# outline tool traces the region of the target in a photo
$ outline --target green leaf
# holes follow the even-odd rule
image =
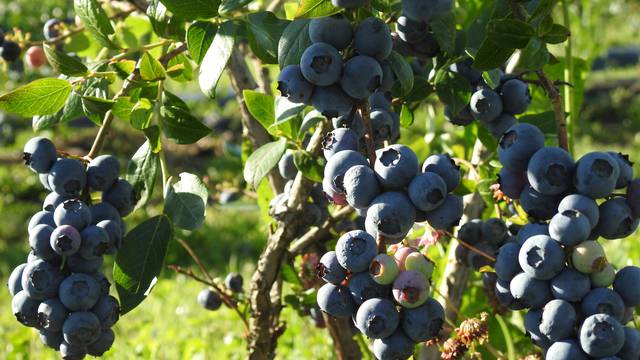
[[[409,65],[401,55],[394,51],[393,50],[388,58],[388,60],[393,71],[400,86],[400,95],[403,96],[408,95],[414,87],[414,75],[410,65]]]
[[[405,128],[408,128],[413,124],[414,120],[414,114],[412,110],[405,104],[402,104],[400,115],[400,125]]]
[[[321,183],[323,179],[323,174],[325,163],[326,163],[323,157],[318,156],[314,156],[310,153],[304,150],[298,150],[293,153],[294,157],[294,163],[296,167],[306,178],[312,181],[316,182]]]
[[[94,96],[82,96],[82,104],[85,110],[97,114],[104,114],[108,111],[112,109],[116,101],[110,99],[106,99]]]
[[[242,8],[249,4],[253,0],[222,0],[222,1],[219,8],[219,13],[222,14],[226,14]]]
[[[565,26],[558,24],[553,24],[550,29],[550,30],[545,33],[542,37],[542,41],[549,44],[559,44],[565,42],[570,35],[570,31]]]
[[[231,21],[227,21],[221,25],[205,55],[199,70],[199,84],[203,93],[211,98],[215,98],[215,91],[218,82],[224,71],[233,51],[235,43],[235,38],[237,30],[237,25]]]
[[[78,92],[72,91],[65,103],[63,108],[54,114],[41,116],[33,116],[32,125],[34,131],[38,132],[52,127],[59,123],[65,123],[78,118],[84,115],[81,99],[80,91]]]
[[[285,20],[278,19],[273,13],[267,11],[248,14],[246,18],[247,26],[247,33],[250,46],[256,56],[265,64],[277,64],[278,44],[282,33],[290,22]]]
[[[538,38],[534,36],[531,40],[525,49],[523,49],[520,58],[519,67],[524,69],[535,70],[539,70],[548,63],[550,58],[550,54],[548,50],[545,43]]]
[[[162,101],[162,105],[165,106],[171,106],[175,107],[180,108],[186,111],[190,111],[188,106],[181,98],[174,94],[166,90],[163,91]]]
[[[279,140],[265,144],[254,151],[249,157],[246,162],[243,173],[245,181],[255,189],[257,188],[262,180],[278,163],[286,149],[287,140],[284,138],[280,138]]]
[[[486,71],[482,73],[482,76],[485,81],[490,88],[495,89],[500,85],[500,81],[503,74],[502,70],[498,69],[491,69],[493,70]]]
[[[160,139],[160,130],[158,126],[154,125],[147,128],[143,130],[151,148],[151,149],[154,153],[158,153],[162,148],[161,142]]]
[[[139,62],[140,75],[143,80],[150,82],[166,79],[166,72],[162,64],[155,58],[147,52],[144,53]]]
[[[186,39],[189,52],[196,63],[200,65],[205,57],[206,53],[213,41],[217,31],[218,27],[216,24],[209,22],[203,22],[199,21],[191,24],[187,31]]]
[[[131,112],[136,103],[132,101],[130,97],[120,97],[116,99],[111,110],[116,117],[126,121],[130,121]]]
[[[49,115],[54,114],[60,110],[64,105],[72,90],[71,84],[67,80],[52,78],[42,78],[0,96],[0,110],[16,114],[25,117],[31,117],[37,115]]]
[[[135,153],[129,162],[125,179],[130,182],[133,187],[135,196],[137,200],[136,209],[144,207],[147,203],[152,194],[158,171],[159,158],[157,154],[153,152],[149,141],[146,141]]]
[[[173,184],[167,186],[165,197],[164,213],[173,221],[174,225],[186,230],[192,231],[196,230],[202,226],[206,215],[206,205],[208,198],[208,192],[206,187],[202,180],[193,174],[185,173],[181,173],[179,181]]]
[[[280,123],[293,117],[298,115],[305,109],[306,105],[302,104],[294,103],[283,97],[277,97],[275,100],[275,115],[276,123]]]
[[[154,104],[146,98],[142,98],[132,106],[129,120],[133,127],[139,130],[143,130],[149,127],[151,122],[153,111]]]
[[[184,38],[184,29],[185,23],[183,19],[172,14],[167,9],[159,0],[151,0],[147,9],[147,14],[148,16],[154,31],[159,37],[181,40]]]
[[[448,54],[452,54],[455,52],[456,38],[456,21],[454,13],[452,11],[443,17],[435,19],[430,23],[431,28],[438,43],[441,49]]]
[[[283,264],[281,270],[281,275],[284,282],[297,286],[303,286],[302,282],[295,270],[291,265],[287,264]]]
[[[454,190],[454,194],[458,195],[459,196],[463,196],[469,194],[470,194],[476,191],[477,185],[476,181],[464,178],[462,179],[461,180],[460,185]]]
[[[501,45],[490,38],[486,38],[482,43],[475,56],[473,66],[475,68],[482,71],[486,71],[503,66],[504,64],[514,52],[514,48],[508,48]]]
[[[556,134],[556,128],[555,115],[553,111],[548,111],[540,113],[523,115],[518,120],[523,123],[529,123],[539,128],[543,133],[548,134]]]
[[[281,69],[288,65],[295,64],[299,64],[303,53],[311,44],[311,41],[309,37],[309,26],[310,20],[306,19],[299,19],[291,22],[285,29],[279,41],[278,48],[278,63]]]
[[[537,3],[537,7],[535,9],[532,13],[529,21],[532,25],[536,26],[542,19],[551,14],[555,5],[558,0],[541,0],[537,2],[533,2],[532,3],[533,6]]]
[[[265,129],[269,130],[275,121],[275,105],[273,96],[252,90],[244,90],[243,95],[247,108],[251,114]]]
[[[165,5],[167,9],[178,16],[187,20],[206,19],[215,17],[218,13],[218,8],[220,4],[220,0],[159,0]]]
[[[192,144],[211,133],[211,129],[203,124],[190,113],[181,108],[170,106],[162,106],[160,112],[160,127],[167,138],[179,144]]]
[[[334,6],[330,0],[301,0],[298,8],[295,15],[295,18],[315,18],[329,16],[337,13],[341,11],[341,9]]]
[[[45,54],[49,63],[54,70],[62,74],[69,76],[78,76],[80,77],[86,75],[88,70],[84,64],[76,58],[70,56],[65,53],[45,44],[43,47]]]
[[[501,20],[493,20],[488,23],[488,38],[506,48],[524,48],[535,33],[535,29],[530,25],[523,21],[514,19],[505,19]]]
[[[98,43],[106,48],[115,49],[119,48],[108,36],[116,33],[109,19],[101,5],[97,0],[74,0],[74,7],[75,13],[81,20],[87,29]]]
[[[465,108],[469,102],[472,90],[468,82],[465,78],[455,73],[449,71],[441,70],[436,75],[435,85],[436,87],[436,92],[441,100],[447,105],[448,105],[452,114],[457,114]]]
[[[161,272],[167,251],[168,244],[172,237],[172,227],[168,218],[164,215],[159,215],[143,222],[129,232],[123,242],[123,246],[118,253],[114,264],[113,277],[119,297],[121,308],[121,314],[126,314],[139,305],[148,295]]]

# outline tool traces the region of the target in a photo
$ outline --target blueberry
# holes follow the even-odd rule
[[[69,276],[60,283],[59,292],[59,297],[62,303],[71,311],[86,311],[92,308],[99,300],[101,293],[101,288],[97,281],[92,277],[86,274],[78,273]]]
[[[481,240],[482,220],[478,219],[473,220],[468,222],[462,225],[458,230],[457,238],[463,241],[468,244],[478,244]]]
[[[362,100],[366,99],[370,96],[380,87],[382,82],[383,72],[381,67],[377,60],[371,57],[360,55],[352,58],[347,61],[344,66],[342,76],[340,80],[341,87],[350,97]]]
[[[494,245],[499,245],[503,244],[508,235],[508,230],[506,225],[504,221],[498,218],[492,218],[483,222],[481,229],[481,236],[482,240]]]
[[[49,191],[53,191],[48,181],[48,173],[41,173],[43,174],[38,174],[39,180],[40,182],[43,186],[45,190]]]
[[[447,193],[447,186],[441,176],[432,172],[427,172],[418,175],[409,183],[408,194],[412,202],[417,209],[424,211],[430,211],[435,209],[444,203]]]
[[[109,248],[104,252],[107,254],[116,254],[117,252],[122,246],[124,235],[124,228],[123,230],[124,223],[111,220],[103,220],[96,224],[97,227],[104,229],[109,236],[109,240],[110,244]]]
[[[502,84],[500,95],[502,99],[504,112],[514,115],[521,114],[525,112],[531,103],[532,99],[528,84],[518,79],[511,79]]]
[[[340,14],[332,16],[312,19],[309,24],[309,34],[310,40],[314,43],[326,43],[331,45],[338,50],[344,50],[351,42],[353,38],[353,30],[350,22],[345,17]]]
[[[28,295],[30,297],[36,300],[42,300],[54,297],[57,295],[58,287],[63,280],[64,276],[58,268],[48,262],[41,260],[35,260],[35,261],[28,263],[24,269],[21,281],[22,288]]]
[[[337,117],[332,119],[332,123],[335,129],[342,128],[347,128],[353,130],[357,134],[358,138],[362,138],[365,132],[363,120],[359,113],[356,112],[351,114],[344,116]]]
[[[531,338],[534,343],[544,349],[548,348],[552,344],[550,340],[544,335],[540,331],[540,325],[542,321],[542,310],[529,310],[526,314],[524,320],[524,326],[527,333]]]
[[[59,348],[60,353],[61,357],[65,360],[81,360],[85,358],[87,354],[86,350],[86,346],[82,345],[72,345],[66,342],[67,341],[62,341]]]
[[[63,225],[54,229],[50,238],[50,246],[58,255],[65,256],[69,256],[75,254],[80,248],[82,239],[80,233],[73,227],[69,225]]]
[[[625,154],[621,153],[611,152],[607,153],[616,160],[618,164],[619,170],[619,176],[616,182],[616,189],[621,189],[627,187],[629,183],[633,180],[633,163],[629,160],[629,156]]]
[[[529,223],[522,227],[519,231],[517,235],[516,241],[521,245],[529,238],[536,235],[549,235],[549,229],[547,223],[538,223],[532,222],[534,223]]]
[[[524,305],[531,308],[536,309],[542,308],[546,303],[552,299],[552,295],[550,290],[549,281],[539,280],[523,272],[515,276],[510,283],[510,291],[515,299]]]
[[[12,311],[17,321],[23,325],[29,327],[33,327],[35,328],[39,326],[38,321],[38,308],[41,301],[31,298],[25,290],[17,292],[12,300]]]
[[[50,192],[45,198],[43,202],[43,211],[45,211],[53,213],[57,207],[65,201],[73,199],[72,197],[66,196],[61,195],[55,192]]]
[[[594,287],[607,287],[611,286],[614,282],[616,274],[616,272],[614,268],[611,264],[607,263],[606,266],[599,271],[591,273],[589,277],[591,281],[591,285]]]
[[[118,223],[122,221],[119,213],[116,208],[108,203],[102,202],[100,203],[94,204],[89,207],[92,221],[91,224],[95,225],[102,221],[106,220],[110,220],[114,221]]]
[[[243,279],[241,274],[233,272],[232,272],[228,274],[227,275],[224,282],[226,287],[234,293],[239,293],[243,292]]]
[[[53,213],[46,211],[40,211],[30,218],[28,228],[28,232],[30,236],[37,225],[47,225],[51,227],[56,227],[55,222],[53,218]]]
[[[551,237],[563,245],[568,246],[574,246],[587,240],[591,233],[591,225],[588,218],[580,212],[573,210],[566,210],[555,214],[549,225],[549,232]]]
[[[367,232],[375,237],[382,236],[387,240],[397,242],[403,239],[408,233],[414,225],[416,217],[415,209],[410,200],[404,193],[396,192],[385,192],[376,197],[368,208],[367,212],[365,225]]]
[[[591,229],[595,228],[598,223],[600,216],[600,211],[597,204],[593,199],[583,195],[577,194],[572,194],[565,197],[560,203],[558,207],[558,212],[563,212],[569,210],[577,211],[587,217],[590,223]]]
[[[327,160],[337,153],[346,150],[358,151],[359,145],[359,137],[354,131],[346,128],[337,128],[325,135],[322,143],[324,156]]]
[[[408,17],[416,21],[429,21],[440,18],[449,13],[453,8],[453,0],[404,0],[402,3],[402,9],[404,14]]]
[[[509,114],[501,113],[495,120],[488,122],[483,123],[488,131],[494,138],[499,139],[503,136],[506,131],[517,123],[517,119],[513,116]]]
[[[334,84],[339,81],[342,70],[342,58],[340,53],[332,46],[326,43],[315,43],[308,47],[303,53],[300,62],[301,71],[305,79],[314,85],[321,86],[328,86]]]
[[[378,60],[386,59],[390,54],[392,50],[392,44],[390,28],[384,21],[375,17],[369,17],[362,21],[356,28],[354,36],[354,47],[358,54],[372,57]]]
[[[109,290],[111,286],[111,284],[107,277],[101,272],[98,271],[93,273],[89,274],[91,276],[97,281],[99,285],[101,290],[101,294],[104,296],[109,295]]]
[[[581,304],[582,316],[587,317],[596,314],[607,314],[612,316],[619,321],[621,321],[624,315],[625,305],[619,294],[612,290],[607,288],[595,288],[590,291],[582,300]]]
[[[618,162],[610,155],[604,152],[591,152],[580,158],[576,165],[574,181],[574,184],[578,192],[594,199],[607,197],[612,194],[615,189],[620,172]]]
[[[477,119],[484,122],[490,122],[496,120],[502,112],[503,107],[501,98],[497,93],[489,89],[483,88],[476,91],[472,96],[470,102],[470,107],[472,115]]]
[[[324,178],[322,184],[323,192],[327,200],[336,205],[347,205],[346,195],[342,192],[336,190],[331,180],[327,178]],[[284,202],[288,201],[285,194],[280,194],[273,199],[272,202],[279,201],[280,196],[285,196]],[[360,210],[356,208],[356,211]]]
[[[471,265],[468,260],[470,255],[470,250],[466,247],[460,244],[458,244],[455,249],[455,253],[454,254],[457,262],[463,264],[464,266],[471,267]]]
[[[77,273],[81,273],[90,274],[98,271],[104,262],[104,258],[102,257],[91,260],[85,259],[78,254],[76,254],[67,258],[66,267],[72,272]]]
[[[61,35],[60,28],[63,23],[61,20],[55,19],[48,19],[44,25],[43,30],[43,34],[46,40],[49,41],[54,39],[60,36]]]
[[[448,106],[445,107],[444,114],[445,119],[454,125],[465,126],[469,125],[474,122],[474,118],[471,112],[469,105],[467,105],[457,114],[453,114]]]
[[[352,207],[360,209],[366,209],[380,192],[380,186],[375,173],[370,167],[362,165],[357,165],[352,167],[344,174],[343,185],[346,192],[346,200]]]
[[[579,302],[591,290],[591,285],[589,277],[572,268],[566,268],[551,280],[551,292],[555,298],[571,302]]]
[[[415,308],[420,306],[426,302],[430,294],[430,285],[426,277],[422,273],[415,271],[408,270],[400,273],[394,282],[392,288],[392,292],[395,299],[402,307],[411,308]]]
[[[568,302],[564,300],[554,299],[549,302],[544,306],[542,316],[542,321],[540,325],[540,331],[550,340],[554,342],[570,338],[574,331],[577,321],[577,315],[573,306]]]
[[[542,221],[551,219],[556,213],[557,207],[561,200],[561,197],[556,196],[544,195],[538,192],[529,185],[525,187],[520,196],[520,204],[523,210],[531,217],[536,220],[540,220]]]
[[[7,284],[9,292],[12,297],[15,296],[19,292],[23,290],[21,281],[23,272],[28,263],[23,263],[14,268],[11,273],[8,280]]]
[[[290,180],[294,179],[298,171],[295,165],[294,160],[293,152],[288,149],[283,155],[279,161],[278,166],[279,172],[282,177],[286,180]]]
[[[382,91],[386,92],[391,91],[393,87],[397,81],[397,78],[389,60],[381,60],[380,64],[383,74],[382,79],[379,90],[376,92]],[[371,103],[371,95],[369,98],[371,108],[375,108]]]
[[[433,298],[429,298],[424,304],[416,308],[411,309],[403,308],[401,319],[401,325],[404,332],[411,340],[417,343],[423,342],[438,336],[444,322],[445,316],[443,306]]]
[[[518,123],[507,130],[500,140],[498,150],[498,154],[500,162],[511,171],[520,172],[527,170],[529,161],[536,152],[544,146],[544,135],[536,126],[525,123]]]
[[[338,261],[335,251],[329,251],[322,256],[316,268],[317,276],[325,281],[333,284],[338,285],[345,279],[347,274],[346,270],[342,267]]]
[[[461,180],[460,167],[456,165],[450,155],[446,154],[436,154],[428,157],[424,162],[422,166],[422,172],[432,172],[440,175],[447,185],[447,192],[453,192],[459,185]]]
[[[50,238],[53,231],[53,227],[43,224],[41,224],[34,227],[31,232],[29,238],[29,243],[34,255],[44,260],[54,259],[58,256],[50,246]]]
[[[100,337],[94,342],[87,346],[87,354],[96,357],[104,356],[102,355],[109,350],[113,344],[115,340],[115,335],[112,329],[106,329],[101,332]]]
[[[466,263],[471,267],[472,267],[478,271],[482,268],[486,266],[494,266],[494,262],[490,259],[485,256],[475,251],[469,251],[467,257]],[[495,257],[498,251],[498,249],[493,245],[486,242],[481,242],[477,244],[476,243],[475,248],[490,256]]]
[[[498,279],[495,284],[494,293],[498,301],[504,306],[510,309],[515,311],[525,309],[524,305],[514,298],[510,291],[510,282],[508,281]]]
[[[91,260],[101,257],[107,253],[112,244],[110,236],[104,228],[92,225],[81,231],[82,243],[79,252],[78,252],[80,256],[86,259]]]
[[[353,9],[367,5],[369,2],[369,0],[331,0],[331,2],[334,6],[342,8]]]
[[[394,258],[387,254],[378,254],[372,261],[369,267],[369,273],[373,280],[377,283],[383,285],[391,285],[398,275],[399,271],[398,265]]]
[[[0,55],[6,62],[11,63],[19,59],[21,54],[22,50],[19,44],[15,42],[11,41],[5,41],[0,48]]]
[[[119,179],[107,190],[102,195],[102,201],[108,203],[118,210],[118,211],[122,217],[126,216],[132,212],[138,200],[136,197],[135,192],[131,184],[127,180]]]
[[[198,295],[197,300],[200,305],[207,310],[214,311],[220,308],[222,304],[222,300],[219,294],[216,292],[207,288],[202,290]]]
[[[335,317],[350,317],[356,308],[354,301],[348,289],[328,283],[319,288],[317,295],[317,301],[318,305],[323,312]]]
[[[606,314],[596,314],[588,317],[581,326],[580,333],[580,343],[583,350],[589,355],[595,357],[613,356],[620,351],[624,345],[625,339],[625,334],[623,326],[614,318]]]
[[[426,213],[426,218],[430,226],[437,230],[449,230],[459,224],[463,214],[463,202],[460,196],[452,194],[448,194],[440,207]]]
[[[520,245],[513,242],[509,242],[500,247],[494,268],[499,279],[506,281],[511,281],[515,275],[519,274],[522,270],[519,264],[515,259],[517,258],[520,251]]]
[[[74,159],[64,158],[60,158],[54,163],[49,172],[48,180],[51,187],[55,192],[63,196],[72,197],[77,197],[84,188],[86,184],[86,172],[84,167],[80,161]]]
[[[409,147],[399,144],[395,144],[376,151],[376,160],[374,169],[383,188],[393,190],[400,190],[407,186],[419,172],[419,165],[417,156]]]
[[[91,189],[99,191],[104,191],[113,185],[118,178],[120,171],[120,166],[117,158],[111,155],[101,155],[91,160],[87,167],[87,184]]]
[[[336,85],[331,85],[329,86],[320,86],[316,88],[311,98],[311,103],[315,109],[319,111],[324,116],[330,119],[351,114],[353,107],[353,100],[344,92],[340,86]]]
[[[61,332],[55,332],[43,330],[39,330],[39,335],[41,342],[48,347],[56,351],[59,351],[61,343],[63,342],[63,337]]]
[[[288,65],[282,69],[279,75],[277,88],[283,97],[287,98],[290,102],[297,103],[309,103],[314,90],[314,86],[304,78],[301,69],[299,65]]]
[[[638,330],[628,327],[624,327],[625,338],[625,342],[622,348],[617,355],[621,360],[636,360],[640,358],[640,333]]]
[[[628,266],[619,270],[616,275],[613,285],[615,291],[620,295],[627,307],[640,306],[640,287],[638,286],[640,283],[640,268],[633,266]]]
[[[632,210],[624,197],[616,197],[606,201],[599,206],[599,210],[600,216],[598,224],[595,229],[598,234],[606,239],[621,239],[629,236],[634,233],[640,223],[640,219],[634,217]]]
[[[91,310],[98,318],[100,320],[101,326],[104,329],[110,328],[119,320],[120,312],[120,306],[118,301],[115,297],[108,295],[101,297],[96,304]]]
[[[397,20],[397,32],[401,39],[405,42],[412,44],[418,43],[425,38],[428,32],[428,28],[426,23],[419,21],[414,21],[409,18],[405,16],[400,16]]]
[[[392,107],[392,99],[391,94],[385,91],[379,90],[371,95],[368,100],[371,109],[379,109],[384,110],[391,111]]]
[[[456,73],[464,78],[468,81],[470,85],[475,86],[482,81],[482,72],[477,70],[472,67],[473,63],[473,59],[467,57],[466,59],[450,65],[449,70]]]
[[[353,230],[341,236],[336,245],[336,256],[339,263],[342,267],[354,273],[362,272],[367,270],[372,260],[377,255],[377,248],[376,241],[369,233],[359,230]]]
[[[48,173],[54,163],[57,159],[57,151],[55,146],[49,139],[42,137],[36,137],[31,139],[25,144],[23,152],[23,159],[26,165],[30,167],[34,171],[40,174]]]
[[[395,333],[388,337],[381,339],[375,339],[373,343],[373,352],[377,360],[402,360],[407,359],[412,356],[415,344],[412,340],[405,335],[401,330],[397,330]]]
[[[527,174],[530,185],[537,191],[545,195],[558,195],[563,193],[571,187],[572,183],[572,176],[575,165],[569,153],[563,149],[556,147],[543,147],[532,156],[528,164]]]
[[[92,312],[80,311],[78,312],[72,312],[64,323],[62,333],[63,331],[64,340],[71,345],[84,346],[88,345],[96,341],[100,337],[101,331],[100,321]]]
[[[56,298],[52,298],[44,301],[38,306],[38,323],[40,328],[47,331],[56,332],[62,331],[63,324],[67,317],[69,312],[62,302]]]
[[[555,342],[549,347],[546,353],[546,360],[587,360],[588,356],[583,352],[580,345],[576,340],[572,339]]]
[[[375,339],[385,338],[393,334],[398,327],[400,321],[400,317],[393,302],[389,300],[381,298],[373,298],[365,301],[358,309],[356,316],[356,322],[357,326],[364,335],[370,338]]]
[[[399,129],[396,129],[396,125],[392,116],[390,110],[382,109],[374,109],[370,114],[371,125],[372,129],[373,137],[377,145],[378,144],[382,144],[386,141],[391,141],[392,138],[394,138]]]
[[[564,266],[565,260],[564,252],[561,246],[549,236],[543,235],[537,235],[526,240],[519,253],[518,259],[521,267],[527,274],[540,280],[550,280],[561,272]]]
[[[68,225],[80,230],[84,229],[88,225],[92,223],[91,212],[88,206],[82,201],[75,199],[70,199],[64,201],[55,208],[54,215],[54,219],[57,226]]]
[[[631,208],[633,212],[633,214],[636,218],[640,218],[640,179],[636,179],[629,183],[626,196],[628,204]]]

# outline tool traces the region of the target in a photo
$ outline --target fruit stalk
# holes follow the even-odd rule
[[[371,123],[370,115],[367,106],[369,105],[365,103],[359,109],[365,128],[365,138],[367,154],[372,169],[376,160],[375,147],[372,128]]]

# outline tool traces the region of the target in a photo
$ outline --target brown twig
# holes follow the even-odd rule
[[[535,72],[537,74],[542,86],[548,95],[551,101],[554,110],[554,114],[556,122],[556,129],[558,137],[559,146],[565,150],[569,151],[569,144],[567,132],[567,126],[562,97],[554,85],[554,84],[546,75],[542,69]]]
[[[378,254],[383,254],[387,252],[387,248],[385,239],[383,235],[379,234],[378,234],[376,239]]]
[[[305,251],[308,247],[317,242],[320,241],[330,235],[330,231],[336,223],[348,217],[353,213],[353,208],[346,206],[337,211],[319,227],[314,227],[298,238],[299,239],[294,240],[289,248],[289,252],[293,255],[298,255]]]

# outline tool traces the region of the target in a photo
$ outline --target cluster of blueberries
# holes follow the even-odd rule
[[[415,344],[432,339],[438,335],[444,321],[444,309],[435,299],[430,297],[430,280],[435,265],[415,247],[401,247],[392,255],[385,253],[378,254],[376,240],[369,233],[359,230],[353,230],[340,237],[334,251],[327,252],[321,259],[317,267],[317,275],[327,282],[317,292],[317,302],[321,310],[334,317],[351,317],[356,327],[361,333],[374,340],[373,351],[378,360],[407,359],[413,354]]]
[[[211,311],[215,311],[219,309],[223,303],[221,295],[216,291],[210,288],[206,288],[201,290],[197,297],[198,303],[205,309]],[[243,279],[241,274],[233,272],[230,272],[225,278],[224,282],[225,288],[231,292],[231,294],[239,294],[243,292]]]
[[[10,63],[18,60],[21,54],[22,50],[19,44],[16,42],[8,40],[5,40],[5,36],[4,32],[0,28],[0,57],[5,61]]]
[[[453,5],[453,1],[449,0],[433,0],[431,1],[407,0],[402,1],[402,10],[403,14],[396,20],[396,32],[392,33],[393,45],[393,49],[403,56],[407,56],[416,57],[416,60],[427,60],[437,56],[440,52],[440,46],[435,36],[431,30],[429,24],[442,18],[451,12]]]
[[[478,219],[474,219],[464,224],[458,229],[457,238],[461,243],[457,245],[455,251],[456,259],[461,263],[478,271],[487,266],[494,266],[492,259],[498,254],[498,249],[506,243],[514,241],[514,236],[518,234],[516,227],[508,227],[506,223],[501,219],[497,218],[492,218],[485,221]]]
[[[24,162],[40,176],[41,183],[50,192],[44,200],[43,209],[32,217],[28,226],[30,252],[27,263],[19,265],[10,275],[8,286],[12,299],[12,312],[21,324],[38,329],[43,343],[61,353],[64,359],[82,359],[87,355],[100,356],[112,347],[115,337],[111,327],[117,322],[120,313],[118,299],[109,295],[110,283],[100,271],[104,255],[115,255],[122,245],[126,225],[121,218],[132,212],[135,202],[132,186],[126,181],[119,178],[119,163],[115,157],[107,155],[96,157],[86,166],[79,160],[68,158],[59,158],[55,145],[47,138],[37,137],[28,141],[24,148]],[[80,199],[90,199],[90,191],[102,192],[102,202],[90,204]]]
[[[450,66],[450,70],[458,74],[468,81],[475,90],[471,97],[469,104],[458,114],[452,114],[449,108],[445,109],[445,116],[452,124],[464,126],[471,124],[476,119],[484,126],[491,135],[498,139],[512,126],[518,122],[515,116],[524,113],[531,103],[532,99],[528,84],[520,79],[513,75],[502,75],[498,86],[493,90],[484,80],[481,72],[472,68],[473,63],[472,59],[466,59]]]

